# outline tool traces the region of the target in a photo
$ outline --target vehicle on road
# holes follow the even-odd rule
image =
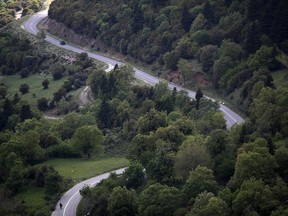
[[[60,43],[60,45],[65,45],[66,44],[65,41],[61,40]]]

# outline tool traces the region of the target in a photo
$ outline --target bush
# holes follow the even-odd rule
[[[65,71],[65,67],[61,65],[59,65],[55,67],[52,73],[53,78],[54,80],[58,80],[61,79]]]
[[[45,79],[42,83],[43,89],[48,89],[49,84],[49,80],[47,79]]]
[[[19,91],[20,91],[22,95],[28,93],[29,91],[29,85],[25,83],[26,84],[21,84],[20,89],[19,87]]]
[[[40,111],[44,111],[48,109],[49,105],[48,107],[48,99],[44,97],[43,97],[37,100],[37,106]]]

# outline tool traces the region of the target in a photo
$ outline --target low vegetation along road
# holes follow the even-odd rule
[[[77,206],[80,201],[81,197],[79,190],[85,185],[94,186],[103,179],[107,178],[109,175],[109,173],[105,173],[105,174],[89,179],[78,184],[65,193],[61,199],[58,203],[55,210],[52,215],[54,216],[67,215],[71,216],[76,215],[76,210]],[[88,55],[90,57],[106,63],[110,69],[116,64],[120,65],[124,64],[123,62],[103,56],[99,54],[93,53],[85,50],[81,48],[75,47],[69,44],[64,45],[60,45],[60,41],[57,39],[48,35],[47,34],[45,40],[55,45],[74,52],[79,53],[86,52]],[[220,103],[220,111],[223,112],[226,123],[228,128],[230,128],[235,124],[240,124],[244,121],[242,117],[227,107]],[[24,23],[22,27],[27,31],[35,35],[36,35],[38,31],[37,26],[38,23],[47,16],[47,10],[38,13],[33,16],[28,20]],[[134,67],[135,75],[137,78],[142,80],[150,84],[154,85],[158,83],[160,79],[146,73],[145,72]],[[196,93],[194,92],[169,82],[169,88],[173,89],[175,87],[178,91],[183,90],[188,92],[189,97],[194,98]],[[125,169],[120,169],[113,172],[122,173]],[[62,203],[62,207],[60,210],[60,203]],[[208,99],[215,100],[210,98]]]

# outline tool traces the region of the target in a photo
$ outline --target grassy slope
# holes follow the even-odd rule
[[[35,106],[37,103],[37,99],[42,97],[46,97],[50,101],[53,97],[53,93],[57,91],[65,81],[67,79],[64,77],[60,80],[55,81],[53,80],[51,75],[45,75],[33,74],[26,78],[22,79],[19,75],[7,76],[2,76],[2,78],[0,82],[5,84],[7,86],[8,94],[7,96],[10,98],[13,98],[13,95],[16,93],[21,96],[22,99],[27,100],[27,101],[30,105]],[[19,92],[19,88],[21,84],[25,83],[29,85],[29,93],[23,95]],[[50,83],[48,89],[44,90],[42,84],[43,80],[47,78],[48,79]]]
[[[91,160],[79,159],[56,159],[45,162],[45,164],[50,165],[51,165],[58,171],[60,175],[66,177],[71,178],[75,181],[81,181],[82,179],[86,179],[115,169],[123,167],[128,166],[128,160],[124,158],[106,158],[104,159]]]
[[[17,198],[24,201],[30,208],[34,208],[36,209],[41,207],[45,205],[44,194],[44,188],[41,188],[29,186],[26,186],[22,187],[17,195]]]
[[[45,162],[46,165],[51,165],[58,171],[61,176],[68,178],[72,178],[75,183],[80,181],[112,170],[123,167],[128,166],[128,160],[124,158],[107,158],[103,159],[92,160],[76,159],[56,159]],[[40,188],[32,186],[23,186],[17,195],[17,198],[24,201],[28,207],[28,212],[33,212],[37,209],[46,208],[48,207],[44,199],[44,188]]]

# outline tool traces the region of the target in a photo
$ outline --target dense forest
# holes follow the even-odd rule
[[[195,81],[202,77],[211,85],[224,95],[229,95],[231,99],[246,112],[253,87],[258,81],[262,81],[264,86],[272,87],[270,72],[283,67],[283,63],[287,65],[287,59],[284,55],[288,53],[288,32],[286,24],[288,21],[287,4],[285,0],[256,1],[252,0],[189,0],[175,1],[171,0],[155,1],[140,1],[136,0],[114,1],[81,1],[57,0],[52,2],[49,12],[49,17],[63,23],[77,33],[84,34],[100,40],[108,46],[123,54],[134,58],[151,66],[158,75],[162,73],[163,78],[171,76],[175,71],[180,72],[180,79],[168,78],[172,80],[190,87],[199,84]],[[91,48],[100,49],[96,44],[91,44]],[[201,64],[200,69],[195,61]]]
[[[187,112],[187,105],[177,107],[164,96],[159,102],[156,85],[155,90],[156,98],[151,97],[149,91],[138,95],[153,101],[154,112],[150,111],[138,120],[136,133],[131,139],[127,157],[131,160],[132,164],[122,177],[112,176],[95,189],[83,188],[82,212],[94,215],[251,215],[287,215],[287,149],[287,107],[288,103],[287,87],[273,81],[273,72],[283,70],[287,75],[288,33],[286,24],[288,20],[287,4],[285,0],[276,1],[248,0],[220,0],[144,1],[133,0],[117,1],[82,1],[56,0],[50,6],[49,17],[63,23],[76,32],[100,40],[109,47],[125,55],[145,63],[152,68],[157,75],[187,87],[196,87],[202,84],[198,82],[199,75],[205,80],[203,88],[208,87],[212,88],[240,107],[249,116],[244,124],[227,130],[219,124],[220,118],[214,122],[212,113],[205,111],[203,116],[199,115],[203,107],[198,107],[196,102],[192,110]],[[98,87],[92,88],[97,97],[103,97],[103,90],[113,75],[112,73],[105,78],[104,74],[98,76],[92,84],[99,82]],[[155,125],[155,111],[165,111],[168,117],[177,112],[177,120]],[[188,115],[188,120],[193,122],[194,127],[188,134],[186,130],[187,123],[178,117]],[[110,85],[111,93],[105,95],[104,106],[109,110],[109,99],[115,90]],[[100,50],[97,44],[91,44],[91,49]],[[112,123],[104,121],[105,128]],[[136,130],[128,129],[129,135]],[[126,127],[134,125],[128,121]],[[111,114],[109,120],[115,117]],[[181,126],[174,126],[181,122]],[[116,117],[113,122],[118,122]]]
[[[135,79],[133,68],[128,65],[116,66],[109,73],[83,53],[68,58],[62,53],[43,52],[45,33],[41,30],[34,40],[16,34],[6,28],[0,31],[0,72],[3,77],[19,76],[23,83],[18,94],[10,95],[10,87],[0,81],[0,212],[6,215],[49,215],[61,193],[74,183],[59,175],[53,168],[38,164],[53,158],[79,158],[88,159],[92,157],[123,155],[132,163],[120,177],[114,174],[94,188],[85,187],[80,191],[83,198],[78,209],[78,215],[111,215],[172,216],[245,215],[253,216],[262,215],[283,216],[288,214],[288,90],[287,86],[288,48],[288,14],[285,0],[179,0],[161,0],[157,1],[145,0],[86,1],[54,0],[49,11],[49,17],[61,22],[78,33],[99,39],[109,47],[125,55],[145,63],[153,69],[155,74],[187,87],[194,87],[197,91],[195,99],[191,99],[185,91],[170,90],[166,82],[161,82],[154,86],[149,86]],[[244,124],[227,128],[218,103],[206,99],[201,91],[206,88],[212,88],[240,107],[247,115]],[[26,81],[34,75],[51,77],[42,81],[43,91],[48,91],[54,81],[66,79],[62,86],[54,90],[50,98],[37,98],[36,106],[22,98],[30,91]],[[16,197],[18,192],[26,184],[45,189],[45,197],[48,207],[32,209]],[[86,84],[90,85],[93,102],[81,109],[72,93]],[[54,110],[65,116],[52,121],[43,119],[42,112]],[[273,79],[275,72],[285,74],[280,82]],[[100,51],[98,44],[91,44],[91,48]],[[205,80],[204,84],[195,79],[200,76]]]

